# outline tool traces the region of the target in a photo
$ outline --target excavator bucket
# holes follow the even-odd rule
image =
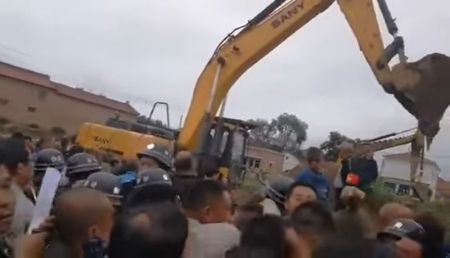
[[[439,53],[435,53],[426,56],[416,62],[404,63],[398,64],[392,68],[392,81],[396,90],[395,97],[403,106],[407,111],[417,118],[418,122],[418,126],[421,131],[428,138],[428,144],[431,143],[432,138],[437,134],[440,128],[439,123],[450,103],[450,57]]]

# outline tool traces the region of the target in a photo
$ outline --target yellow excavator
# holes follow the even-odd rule
[[[231,163],[219,162],[221,156],[231,156],[231,154],[217,151],[228,144],[228,140],[234,138],[224,134],[230,131],[226,126],[231,124],[222,119],[226,103],[226,96],[232,86],[243,73],[269,53],[286,39],[336,2],[347,20],[358,42],[360,49],[379,83],[387,93],[392,94],[418,121],[421,137],[426,136],[429,143],[439,129],[439,122],[450,103],[450,58],[441,54],[431,54],[416,62],[408,62],[405,55],[403,38],[398,35],[398,29],[390,13],[385,0],[377,0],[381,12],[389,32],[393,37],[392,43],[385,47],[382,38],[373,0],[275,0],[244,25],[235,29],[220,42],[197,81],[184,125],[176,139],[174,149],[184,149],[194,151],[201,161],[229,169]],[[388,64],[395,56],[399,57],[400,63],[392,67]],[[240,121],[230,127],[241,128],[248,128]],[[238,133],[247,130],[232,130]],[[231,146],[228,151],[237,150]],[[219,117],[216,116],[220,108]],[[237,153],[246,153],[242,150]],[[136,152],[142,151],[135,148]],[[246,144],[238,144],[242,147]]]

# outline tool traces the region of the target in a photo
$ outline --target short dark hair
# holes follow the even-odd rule
[[[20,164],[27,165],[30,161],[29,153],[27,150],[23,140],[21,140],[14,138],[11,138],[0,141],[0,152],[2,156],[2,162],[10,172],[14,174]]]
[[[110,243],[108,252],[110,258],[146,258],[150,257],[167,258],[176,258],[181,257],[185,244],[188,232],[188,223],[186,218],[180,210],[173,204],[163,203],[165,204],[157,204],[142,206],[127,210],[118,218],[111,234]]]
[[[32,141],[32,137],[28,135],[26,135],[22,138],[26,141],[30,141],[31,142]]]
[[[183,170],[190,170],[192,167],[192,158],[190,157],[184,157],[180,158],[176,158],[174,162],[174,166],[176,171]]]
[[[134,207],[139,206],[144,204],[161,203],[165,202],[176,203],[179,198],[176,190],[172,186],[164,184],[157,184],[153,185],[144,185],[136,188],[131,191],[126,198],[125,207]]]
[[[292,194],[295,189],[295,188],[299,187],[303,187],[310,188],[316,195],[317,197],[317,192],[315,188],[315,187],[310,184],[304,183],[305,182],[301,182],[295,181],[290,187],[287,193],[286,194],[285,199],[286,201],[290,198]]]
[[[315,162],[320,162],[323,158],[323,154],[322,150],[316,147],[311,147],[307,150],[306,154],[306,158],[308,163]]]
[[[335,232],[335,226],[332,215],[331,211],[320,202],[316,201],[302,204],[295,209],[290,217],[290,221],[291,221],[294,228],[299,234],[314,234],[326,238],[330,235]]]
[[[272,258],[285,257],[285,225],[283,221],[280,217],[272,215],[265,215],[261,217],[253,219],[245,226],[241,236],[241,242],[238,253],[239,253],[239,257],[245,258],[256,257]]]
[[[186,209],[195,210],[199,210],[207,206],[209,202],[222,198],[224,192],[227,191],[226,187],[222,183],[212,180],[202,180],[194,184],[187,195],[185,199],[183,204]]]
[[[422,213],[414,220],[418,223],[423,227],[425,231],[425,235],[421,243],[422,247],[423,257],[444,257],[444,251],[443,253],[444,248],[445,234],[445,228],[432,214],[428,213]]]
[[[337,235],[327,239],[316,248],[313,251],[312,258],[328,258],[343,257],[350,258],[373,257],[379,257],[376,249],[381,247],[378,243],[369,239],[357,238],[353,238],[349,239],[346,235]],[[384,252],[381,253],[385,255],[381,257],[394,257],[394,255],[390,256],[390,249],[388,249]]]

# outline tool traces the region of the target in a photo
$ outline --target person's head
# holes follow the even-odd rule
[[[302,237],[307,240],[310,246],[316,246],[332,235],[335,231],[335,227],[332,215],[330,211],[320,202],[309,202],[297,207],[291,215],[290,220],[297,233]]]
[[[390,225],[397,219],[405,218],[409,219],[413,219],[415,215],[413,211],[414,210],[412,210],[406,206],[399,203],[393,202],[384,204],[379,210],[378,213],[378,220],[379,228],[382,229]]]
[[[111,167],[113,171],[120,169],[122,167],[122,163],[121,159],[117,158],[113,158],[109,163],[109,164]]]
[[[306,156],[307,161],[310,168],[315,171],[322,171],[323,161],[324,163],[323,152],[318,148],[314,147],[310,147],[307,151]]]
[[[136,207],[126,211],[119,217],[112,231],[108,257],[113,258],[147,258],[151,257],[166,258],[181,258],[188,232],[188,226],[187,219],[175,205],[167,203],[159,203],[150,205]]]
[[[296,183],[292,184],[286,196],[285,203],[285,209],[287,214],[292,214],[295,209],[299,206],[305,203],[318,200],[317,199],[317,195],[315,189],[310,185],[299,182],[294,182]]]
[[[31,137],[32,136],[25,135],[23,139],[25,143],[25,145],[28,151],[31,153],[34,151],[34,146],[33,141]]]
[[[396,248],[396,253],[398,258],[427,258],[430,256],[424,256],[425,247],[427,246],[426,237],[427,239],[426,232],[422,226],[422,225],[411,219],[396,219],[388,226],[382,231],[378,233],[378,240],[383,242],[390,243],[394,244]]]
[[[423,227],[425,231],[425,235],[422,241],[423,257],[429,257],[444,258],[444,247],[445,235],[446,231],[444,226],[430,213],[424,213],[426,214],[421,214],[415,218],[415,221]]]
[[[339,147],[339,155],[338,153],[339,158],[340,158],[344,160],[349,158],[353,153],[354,149],[354,145],[352,143],[348,142],[343,142]]]
[[[263,216],[263,207],[259,204],[248,204],[246,205],[240,206],[236,208],[234,213],[233,216],[233,223],[238,229],[242,231],[248,223],[252,220]]]
[[[114,209],[111,203],[105,195],[98,191],[85,188],[75,188],[62,193],[55,201],[54,212],[56,219],[56,227],[60,238],[66,243],[70,245],[81,244],[98,239],[104,242],[108,242],[110,233],[114,222]]]
[[[340,257],[344,258],[372,258],[385,257],[394,258],[393,253],[389,253],[383,252],[381,256],[377,251],[377,245],[373,242],[362,238],[352,239],[347,238],[345,235],[338,235],[330,238],[326,240],[314,249],[312,254],[312,258],[336,258]]]
[[[193,163],[192,156],[191,152],[187,151],[181,151],[176,154],[174,164],[175,170],[176,172],[180,172],[189,171],[193,169]]]
[[[288,228],[282,218],[272,215],[264,215],[264,216],[251,220],[244,229],[241,236],[240,246],[238,250],[238,257],[243,258],[261,257],[268,258],[291,257],[290,251],[292,252],[288,238]]]
[[[166,171],[172,170],[172,157],[168,149],[163,146],[153,144],[149,144],[146,149],[137,154],[137,158],[139,159],[139,171],[144,171],[149,169],[160,168]]]
[[[69,180],[71,185],[74,185],[76,182],[85,180],[88,176],[96,172],[100,172],[102,169],[100,164],[97,159],[93,155],[86,153],[78,153],[68,158],[67,162],[66,175]]]
[[[229,192],[222,183],[212,180],[203,180],[196,183],[191,189],[184,202],[184,206],[189,216],[203,223],[214,223],[227,222],[231,220],[231,212],[232,204],[231,197]]]
[[[10,229],[12,221],[14,215],[15,201],[15,196],[11,188],[12,178],[7,168],[4,164],[3,158],[4,158],[3,150],[0,149],[0,238],[2,238]]]
[[[99,191],[107,196],[111,203],[117,210],[121,207],[123,196],[122,186],[119,177],[111,173],[107,172],[97,172],[92,174],[84,181],[83,186],[87,188]]]
[[[137,180],[135,188],[129,193],[125,205],[127,207],[133,207],[145,204],[168,202],[178,205],[179,201],[179,197],[177,192],[172,185],[172,182],[167,172],[159,168],[154,169],[149,169],[145,171],[140,173]]]
[[[47,169],[50,168],[54,168],[61,172],[62,172],[65,166],[64,156],[59,150],[51,148],[42,149],[36,154],[33,166],[34,174],[33,181],[35,188],[39,189],[42,183],[43,178]]]
[[[30,155],[26,148],[23,140],[19,140],[14,138],[10,138],[0,142],[0,152],[3,156],[3,164],[13,178],[14,182],[18,185],[23,188],[27,188],[31,183],[33,176],[33,171],[30,160]]]
[[[11,138],[19,140],[24,140],[25,136],[23,133],[19,132],[14,132],[11,134]]]

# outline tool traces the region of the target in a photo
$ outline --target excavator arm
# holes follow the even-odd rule
[[[178,148],[193,150],[198,150],[203,140],[208,136],[213,119],[231,87],[243,73],[269,53],[286,39],[318,15],[330,7],[336,1],[332,0],[276,0],[245,25],[236,29],[225,38],[219,45],[198,79],[196,84],[188,113],[186,117],[184,126],[179,136],[177,144]],[[359,46],[378,81],[388,93],[394,94],[407,110],[419,119],[414,106],[415,95],[404,96],[401,91],[406,89],[397,87],[388,63],[396,54],[400,54],[400,59],[406,61],[403,52],[403,40],[397,36],[395,24],[387,12],[387,8],[382,8],[385,21],[389,21],[388,26],[389,30],[394,37],[394,41],[386,49],[384,46],[373,3],[374,0],[337,0],[339,5],[357,39]],[[385,0],[377,0],[381,3]]]

